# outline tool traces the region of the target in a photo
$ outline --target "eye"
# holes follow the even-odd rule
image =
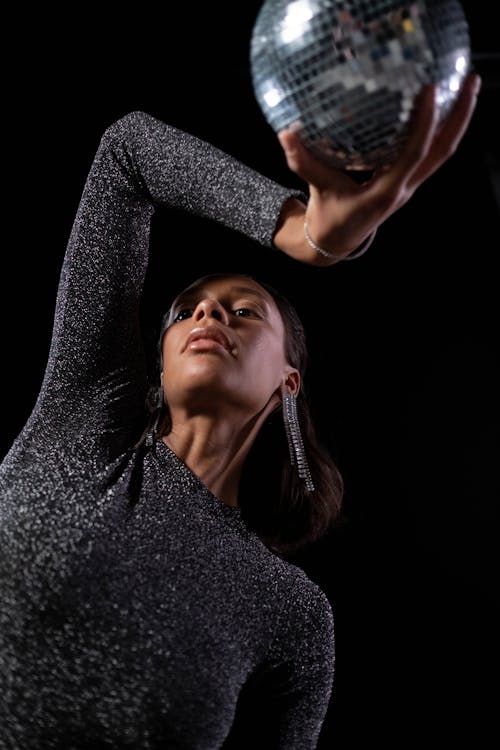
[[[191,309],[185,308],[187,309],[182,309],[180,310],[174,315],[173,320],[174,323],[177,322],[184,320],[188,318],[193,314],[193,310]]]
[[[250,308],[241,307],[234,310],[233,309],[233,314],[238,317],[259,317],[259,314],[254,310]]]

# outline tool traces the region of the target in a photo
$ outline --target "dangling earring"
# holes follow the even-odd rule
[[[291,464],[297,466],[299,477],[304,480],[307,489],[310,493],[315,489],[306,457],[298,419],[296,396],[290,393],[285,393],[282,397],[282,406],[284,425],[286,435],[289,449]]]

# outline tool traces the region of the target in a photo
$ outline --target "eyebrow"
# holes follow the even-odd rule
[[[248,294],[253,295],[257,297],[269,305],[269,297],[265,294],[254,288],[247,287],[243,286],[233,287],[234,291],[240,294]]]
[[[230,288],[232,293],[248,295],[252,295],[264,302],[269,308],[270,300],[266,294],[252,287],[240,286]],[[204,289],[201,285],[200,287],[189,290],[179,296],[175,301],[174,306],[198,296]]]

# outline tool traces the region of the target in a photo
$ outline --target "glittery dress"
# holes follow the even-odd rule
[[[4,750],[211,750],[252,746],[285,750],[315,749],[332,691],[334,656],[333,614],[327,597],[304,571],[272,553],[244,523],[239,509],[224,505],[162,441],[153,449],[133,449],[144,412],[146,369],[139,322],[139,305],[148,260],[151,219],[156,206],[169,206],[208,217],[269,247],[280,209],[291,192],[209,145],[142,112],[131,112],[105,130],[89,172],[68,243],[60,279],[52,339],[45,376],[32,414],[0,466],[0,747]]]

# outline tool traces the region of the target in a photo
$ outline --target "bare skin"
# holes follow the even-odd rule
[[[285,203],[274,239],[276,246],[294,259],[316,266],[332,265],[359,247],[367,237],[410,199],[417,188],[421,185],[454,154],[467,129],[475,108],[482,79],[472,72],[466,79],[454,108],[443,123],[438,126],[434,86],[425,87],[418,102],[410,135],[397,161],[388,170],[376,172],[366,184],[358,184],[341,171],[328,166],[317,159],[302,145],[294,132],[283,130],[278,135],[289,168],[308,183],[310,196],[307,207],[294,198]],[[304,237],[303,225],[306,218],[311,236],[318,245],[335,255],[335,259],[325,258],[309,246]]]
[[[174,321],[165,333],[162,344],[163,363],[162,384],[171,414],[172,430],[162,439],[220,500],[229,505],[237,506],[238,486],[244,461],[264,420],[280,404],[282,391],[296,393],[300,386],[300,375],[285,359],[283,322],[272,297],[257,282],[236,277],[207,282],[187,296],[183,295],[174,303],[172,317]]]
[[[245,280],[246,292],[241,291],[241,277],[206,282],[174,309],[174,322],[165,334],[162,345],[164,368],[162,380],[172,419],[172,431],[161,438],[193,472],[226,504],[237,506],[238,488],[243,464],[264,420],[279,404],[284,391],[296,393],[300,387],[300,374],[285,361],[283,322],[272,298],[257,282]],[[385,221],[411,198],[417,188],[455,153],[473,114],[481,81],[477,74],[469,74],[456,104],[446,121],[438,126],[434,86],[426,87],[422,92],[410,135],[398,159],[390,168],[376,172],[368,182],[359,185],[340,170],[329,167],[314,157],[291,131],[282,131],[278,136],[290,169],[309,184],[308,206],[293,198],[285,203],[273,239],[276,246],[294,259],[314,266],[330,266],[355,250]],[[310,234],[319,245],[334,255],[334,259],[325,258],[310,247],[304,236],[304,219],[308,224]],[[193,329],[210,326],[212,336],[190,340]]]

